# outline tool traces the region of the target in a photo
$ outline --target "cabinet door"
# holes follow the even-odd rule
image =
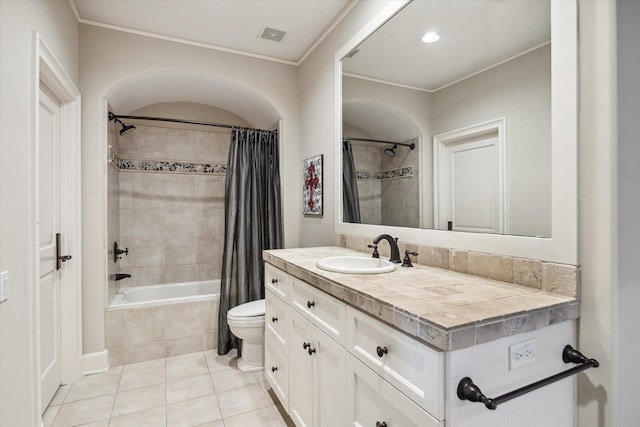
[[[270,337],[285,354],[288,352],[287,342],[288,344],[288,335],[289,311],[291,310],[284,302],[274,295],[273,291],[268,289],[265,293],[265,330],[266,336]]]
[[[288,363],[288,359],[268,335],[265,339],[265,377],[282,405],[287,412],[289,411],[289,386]]]
[[[314,287],[291,276],[290,280],[292,300],[291,302],[294,309],[307,318],[316,326],[339,343],[344,346],[346,341],[345,337],[346,321],[346,304],[339,300]]]
[[[313,359],[309,353],[310,345],[313,345],[313,333],[311,323],[292,310],[290,311],[289,348],[289,390],[290,394],[289,403],[289,414],[297,427],[312,427],[313,408],[312,404],[313,394]]]
[[[440,422],[434,418],[412,401],[350,354],[347,360],[347,394],[348,398],[347,409],[347,426],[358,426],[415,427],[444,427],[444,421]]]
[[[314,392],[313,396],[314,406],[314,427],[335,427],[344,425],[346,414],[346,350],[326,334],[315,327],[315,334],[313,359],[314,365]]]
[[[348,322],[347,333],[347,348],[356,357],[367,366],[437,418],[442,420],[445,416],[444,409],[444,353],[436,351],[412,338],[349,306],[347,313]]]

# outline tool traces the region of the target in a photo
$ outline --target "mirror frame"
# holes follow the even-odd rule
[[[388,233],[402,241],[418,244],[519,257],[577,265],[578,259],[578,60],[577,0],[557,1],[551,0],[551,51],[552,75],[551,80],[552,96],[551,109],[552,119],[551,130],[552,154],[551,177],[551,213],[552,225],[550,238],[445,231],[440,230],[346,223],[342,222],[342,178],[335,179],[335,233],[368,236]],[[337,178],[342,176],[341,146],[339,142],[342,137],[342,74],[341,59],[356,47],[407,4],[408,0],[392,1],[365,25],[335,54],[334,63],[335,156]],[[423,141],[430,146],[431,140],[423,136]]]

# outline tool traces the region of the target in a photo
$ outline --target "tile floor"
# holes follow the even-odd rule
[[[83,426],[88,427],[126,426],[139,427],[173,426],[232,427],[290,427],[294,426],[272,394],[262,372],[245,374],[236,369],[236,352],[232,351],[228,355],[220,356],[213,350],[131,364],[113,368],[106,372],[85,377],[72,385],[61,386],[43,416],[44,426],[59,427]]]

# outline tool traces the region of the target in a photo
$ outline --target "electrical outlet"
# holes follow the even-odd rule
[[[3,302],[7,300],[9,296],[9,272],[7,271],[3,271],[5,272],[0,273],[0,302]]]
[[[535,361],[536,360],[535,341],[534,339],[531,339],[515,344],[509,346],[509,369],[512,370],[520,367]]]

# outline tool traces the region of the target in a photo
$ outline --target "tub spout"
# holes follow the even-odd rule
[[[109,279],[114,281],[118,281],[123,279],[133,277],[129,274],[123,273],[116,273],[118,274],[113,274],[109,276]]]

